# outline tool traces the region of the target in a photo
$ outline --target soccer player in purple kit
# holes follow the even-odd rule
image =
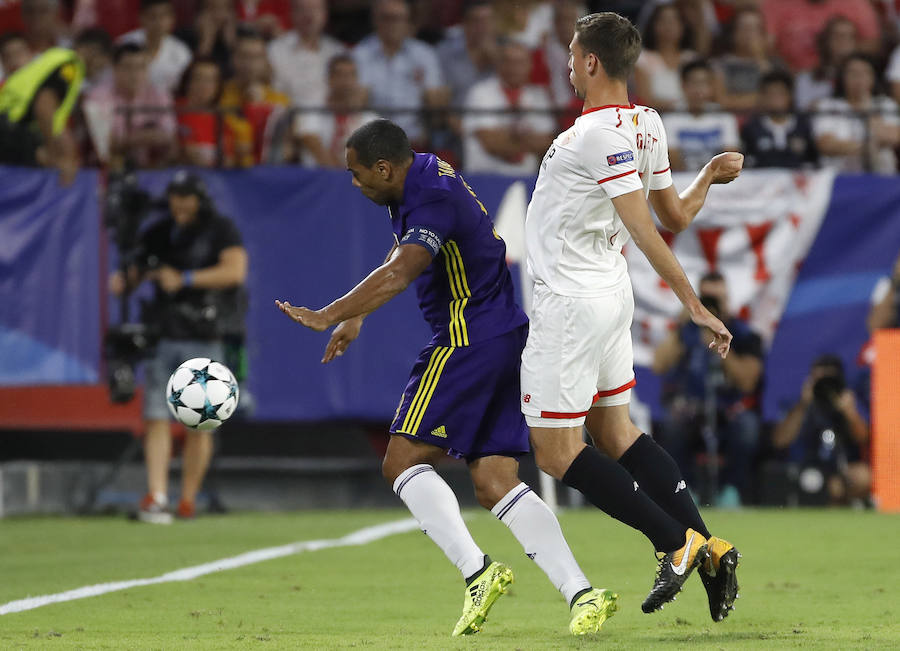
[[[514,579],[511,568],[486,556],[472,538],[462,519],[455,494],[433,468],[446,455],[466,460],[479,504],[492,511],[509,529],[568,602],[571,611],[570,630],[574,635],[596,632],[616,609],[616,594],[592,587],[575,560],[553,512],[518,476],[518,457],[529,451],[528,429],[519,407],[519,368],[528,328],[527,317],[515,301],[511,277],[506,264],[506,245],[495,231],[489,214],[470,186],[451,166],[432,154],[414,153],[403,130],[388,120],[374,120],[356,130],[347,141],[346,160],[355,185],[370,201],[387,206],[396,242],[385,261],[352,290],[322,309],[313,310],[276,300],[278,308],[298,323],[319,332],[335,325],[322,361],[326,363],[341,355],[359,334],[363,318],[415,282],[420,308],[434,335],[417,359],[390,429],[391,437],[383,464],[383,474],[424,530],[458,568],[466,582],[463,611],[452,635],[478,633],[492,605]]]

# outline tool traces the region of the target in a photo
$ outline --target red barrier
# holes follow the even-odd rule
[[[882,511],[900,511],[900,399],[900,330],[879,330],[874,334],[875,358],[872,376],[872,457],[873,493],[878,509]]]
[[[134,399],[126,404],[110,403],[108,388],[104,385],[74,385],[52,386],[40,386],[0,388],[0,428],[13,429],[109,430],[130,432],[136,436],[142,434],[141,405],[141,392],[140,388]]]

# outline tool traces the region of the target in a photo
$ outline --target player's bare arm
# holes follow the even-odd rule
[[[429,251],[419,245],[411,244],[397,247],[390,260],[373,271],[361,282],[348,293],[320,310],[314,310],[304,307],[294,306],[286,301],[274,301],[279,309],[301,325],[320,332],[340,322],[372,312],[400,293],[431,264],[433,258]]]
[[[688,187],[679,194],[672,185],[662,190],[650,190],[649,199],[663,227],[675,233],[683,231],[690,225],[704,203],[711,184],[724,184],[729,183],[738,177],[742,169],[744,156],[736,152],[724,152],[712,158],[703,168]]]
[[[338,324],[332,333],[321,361],[323,363],[329,363],[344,353],[349,345],[358,338],[364,319],[369,313],[365,313],[345,320]],[[395,242],[385,258],[384,263],[388,263],[399,245]]]
[[[708,311],[701,303],[686,277],[679,263],[658,232],[652,220],[648,205],[642,191],[636,190],[612,199],[617,212],[635,243],[645,255],[661,278],[669,285],[687,310],[693,322],[712,331],[714,337],[709,347],[715,349],[723,358],[727,356],[732,336],[722,322]]]

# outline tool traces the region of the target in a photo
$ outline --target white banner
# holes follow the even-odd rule
[[[746,170],[732,184],[712,186],[705,204],[690,227],[676,235],[661,230],[695,288],[701,276],[714,268],[722,273],[728,285],[730,312],[747,319],[768,345],[782,314],[799,268],[818,231],[830,200],[834,174],[828,171],[803,173],[780,170]],[[632,242],[625,249],[635,296],[635,311],[633,329],[635,365],[650,366],[653,348],[676,322],[681,312],[680,302],[658,276],[644,256]],[[674,174],[675,188],[684,189],[694,179],[694,174]]]

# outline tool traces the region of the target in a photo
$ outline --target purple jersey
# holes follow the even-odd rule
[[[434,334],[433,344],[453,347],[466,346],[498,336],[526,323],[528,319],[515,300],[511,276],[507,267],[505,242],[494,232],[492,219],[471,188],[451,166],[434,155],[417,153],[406,177],[402,203],[388,205],[394,234],[401,245],[414,244],[424,247],[434,256],[432,263],[415,281],[419,305]]]

